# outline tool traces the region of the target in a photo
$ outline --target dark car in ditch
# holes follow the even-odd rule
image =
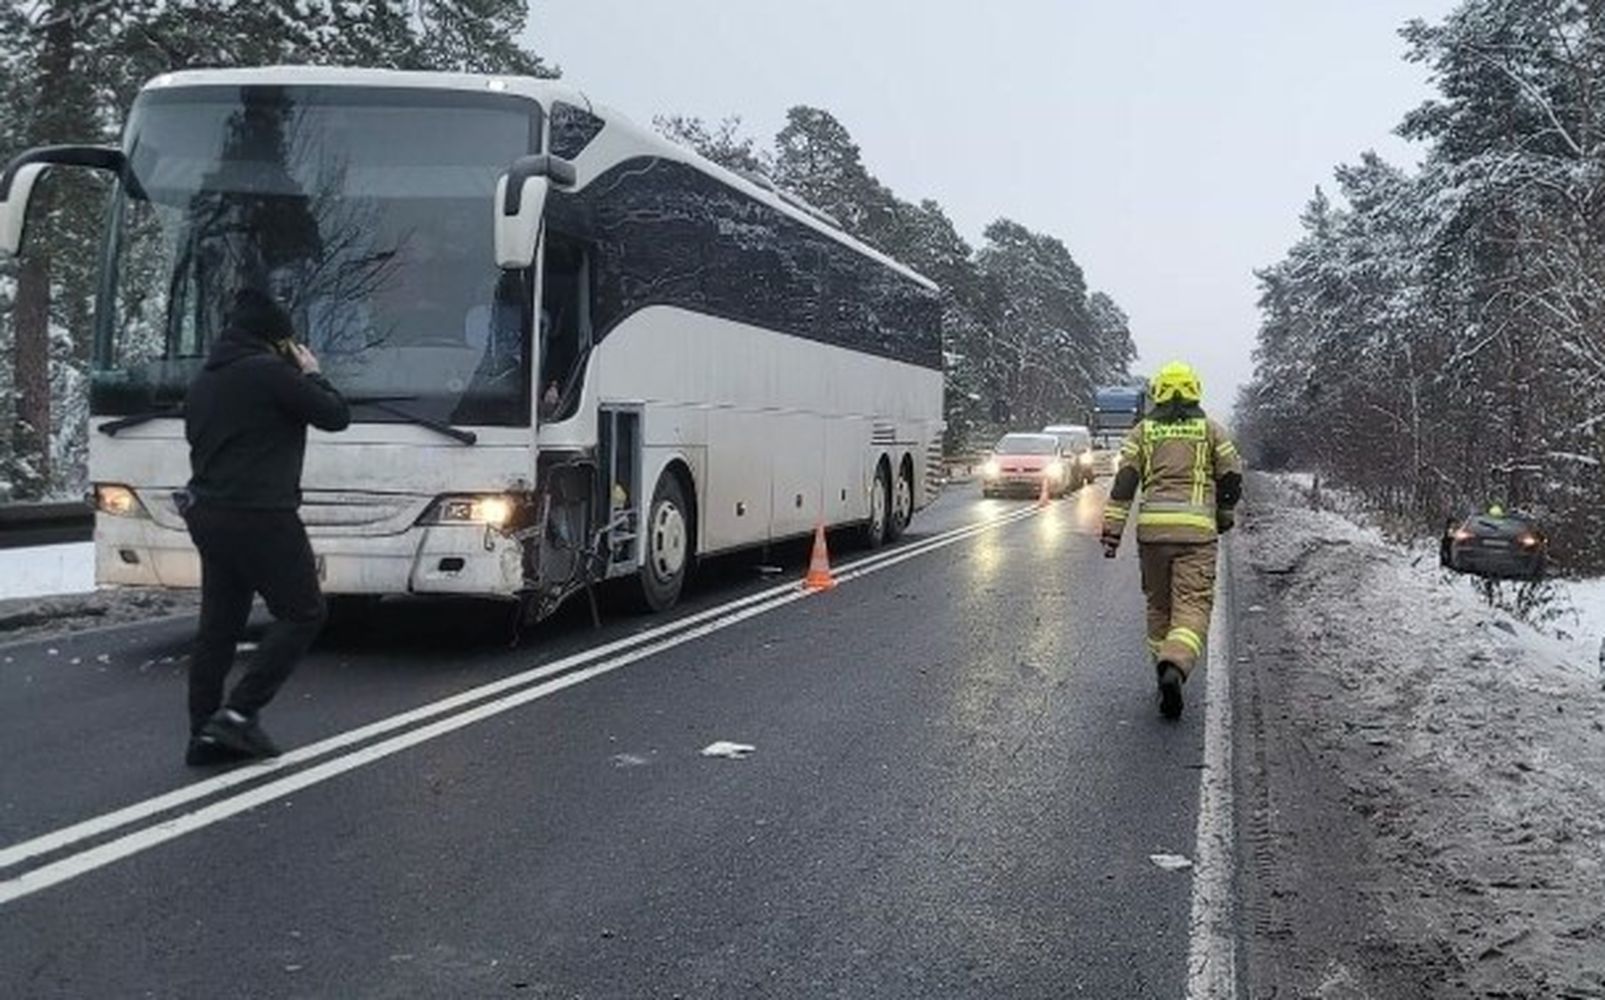
[[[1446,524],[1440,543],[1440,564],[1451,571],[1493,579],[1534,580],[1542,578],[1547,568],[1548,554],[1548,539],[1534,518],[1519,512],[1506,512],[1496,507],[1484,513],[1474,513],[1457,521],[1451,518]]]

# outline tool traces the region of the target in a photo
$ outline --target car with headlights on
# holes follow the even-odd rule
[[[1476,513],[1457,521],[1450,519],[1440,540],[1440,564],[1451,571],[1493,579],[1536,580],[1543,576],[1547,567],[1548,539],[1534,518],[1519,512],[1506,512],[1496,506],[1485,513]]]
[[[982,468],[982,493],[988,497],[1012,495],[1038,496],[1045,482],[1050,496],[1061,497],[1069,491],[1070,469],[1057,436],[1044,433],[1009,433],[1000,438]]]
[[[1095,479],[1093,440],[1091,430],[1084,425],[1066,424],[1057,424],[1044,427],[1042,433],[1054,435],[1059,441],[1064,459],[1069,469],[1069,488],[1072,492]]]

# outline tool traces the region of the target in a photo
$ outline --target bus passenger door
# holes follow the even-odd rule
[[[643,510],[650,499],[643,488],[642,423],[642,406],[638,405],[604,405],[599,412],[598,459],[599,491],[602,498],[603,526],[607,532],[605,550],[608,564],[606,574],[610,577],[634,573],[639,566],[639,541]]]

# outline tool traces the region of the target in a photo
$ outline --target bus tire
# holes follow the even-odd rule
[[[883,458],[878,464],[869,496],[869,517],[861,526],[861,536],[864,546],[870,549],[878,549],[887,541],[891,498],[891,486],[887,461]]]
[[[642,601],[650,611],[659,612],[670,609],[677,603],[692,561],[694,544],[690,520],[690,506],[679,478],[670,470],[665,470],[655,487],[642,540],[645,558],[639,574]]]
[[[903,536],[912,520],[914,499],[914,486],[912,478],[912,462],[906,455],[901,464],[891,493],[890,516],[887,523],[887,537],[889,541],[896,541]]]

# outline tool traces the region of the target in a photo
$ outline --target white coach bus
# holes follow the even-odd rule
[[[273,290],[354,408],[349,431],[309,435],[302,511],[329,595],[464,594],[523,600],[534,618],[596,580],[635,575],[650,607],[672,606],[694,558],[808,533],[816,523],[860,526],[872,546],[897,536],[934,493],[942,423],[940,306],[932,283],[853,239],[791,195],[709,163],[554,81],[307,67],[173,73],[148,83],[132,108],[121,147],[46,147],[16,156],[0,179],[0,252],[18,252],[29,195],[42,170],[70,166],[106,171],[116,180],[106,228],[92,370],[90,475],[95,484],[97,579],[101,585],[198,586],[198,562],[173,498],[190,473],[181,411],[187,386],[202,363],[235,290],[247,282]]]

